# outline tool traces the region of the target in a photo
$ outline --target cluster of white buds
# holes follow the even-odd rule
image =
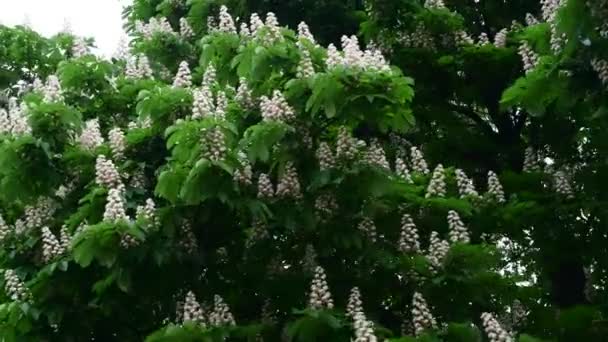
[[[526,172],[538,172],[540,169],[538,154],[536,153],[532,147],[527,147],[524,154],[523,171]]]
[[[525,18],[526,25],[531,26],[535,25],[539,23],[538,19],[533,15],[530,13],[526,13]]]
[[[459,193],[461,198],[467,197],[471,197],[475,198],[479,197],[479,195],[475,188],[473,181],[468,177],[464,171],[460,169],[455,169],[455,176]]]
[[[488,190],[487,195],[492,199],[499,203],[503,203],[506,201],[503,189],[499,179],[497,175],[492,171],[488,171]]]
[[[101,186],[104,186],[110,188],[118,186],[121,182],[120,175],[117,169],[112,160],[106,159],[105,155],[98,155],[96,162],[95,168],[96,174],[96,183]]]
[[[140,189],[145,189],[148,183],[143,168],[139,168],[134,171],[129,180],[128,185],[133,188]]]
[[[427,198],[436,197],[444,197],[446,194],[446,188],[444,168],[443,168],[442,164],[438,164],[434,170],[429,184],[428,185],[425,197]]]
[[[413,145],[410,150],[412,169],[415,173],[416,172],[424,174],[428,174],[430,172],[426,162],[421,151]]]
[[[209,322],[211,326],[232,326],[236,325],[235,319],[230,311],[229,306],[225,302],[221,296],[215,294],[214,299],[214,308],[209,317]]]
[[[569,199],[574,198],[574,193],[568,177],[565,172],[560,170],[555,172],[553,176],[554,182],[555,191]]]
[[[300,48],[301,56],[297,68],[297,78],[305,79],[314,76],[315,71],[311,57],[310,52],[305,48]]]
[[[329,145],[325,142],[321,142],[316,152],[316,156],[320,166],[320,170],[326,170],[334,168],[336,166],[336,162],[335,157]]]
[[[260,22],[253,17],[252,14],[251,21],[251,29],[253,34],[259,38],[259,33],[262,32],[261,28],[264,28],[264,33],[261,38],[263,44],[267,45],[271,45],[277,42],[280,42],[284,40],[278,20],[276,16],[273,12],[268,12],[266,16],[265,21],[261,27],[259,25]]]
[[[124,158],[124,153],[126,149],[126,142],[124,133],[120,127],[115,127],[109,131],[108,136],[109,145],[113,155],[115,159],[119,160]]]
[[[284,171],[278,182],[276,192],[277,197],[291,197],[297,199],[301,199],[302,195],[298,174],[293,162],[286,163]]]
[[[232,33],[236,34],[237,32],[234,20],[233,19],[226,6],[222,5],[220,8],[219,17],[219,25],[218,29],[220,32],[231,33]]]
[[[124,190],[125,192],[124,185],[120,184],[115,187],[110,188],[108,192],[107,199],[103,216],[103,220],[107,222],[114,222],[122,220],[128,220],[126,213],[125,207]]]
[[[497,47],[502,48],[506,47],[506,42],[509,31],[507,28],[503,28],[498,32],[497,33],[494,38],[494,45]]]
[[[245,22],[241,22],[239,30],[239,35],[243,38],[250,38],[251,36],[251,32],[247,23]]]
[[[9,103],[9,111],[0,108],[0,134],[11,134],[16,136],[23,135],[31,133],[31,127],[29,124],[26,114],[27,108],[25,104],[17,105],[14,97]]]
[[[185,300],[183,306],[183,319],[184,323],[187,322],[194,322],[204,326],[205,324],[205,317],[204,313],[200,304],[197,300],[195,294],[190,290],[186,295]]]
[[[24,225],[23,229],[30,229],[39,228],[48,221],[51,220],[57,208],[56,202],[55,204],[52,199],[47,197],[40,197],[33,206],[31,205],[26,206],[24,210],[24,219],[23,223]],[[16,229],[18,234],[21,229]],[[16,228],[17,228],[17,223],[15,223]]]
[[[458,213],[453,210],[448,211],[447,219],[449,228],[449,237],[450,241],[454,243],[458,242],[463,243],[469,243],[470,239],[468,230],[462,221]]]
[[[315,270],[314,276],[313,280],[311,284],[311,288],[309,298],[309,307],[314,310],[331,309],[335,306],[327,283],[326,275],[324,270],[321,266],[317,266]]]
[[[179,65],[178,70],[175,76],[173,83],[173,87],[178,88],[188,88],[192,86],[192,78],[190,69],[187,61],[182,61]]]
[[[529,73],[535,68],[539,61],[538,55],[534,52],[530,46],[527,41],[522,41],[522,42],[518,49],[518,52],[521,57],[524,68],[525,73]]]
[[[255,107],[255,102],[251,91],[247,83],[246,78],[240,78],[239,83],[235,97],[235,101],[240,105],[246,109],[251,109]]]
[[[44,89],[44,102],[59,102],[63,100],[62,90],[60,82],[56,75],[48,75]]]
[[[127,61],[130,55],[129,48],[129,43],[127,39],[123,35],[119,40],[117,47],[112,57],[117,60],[120,60]]]
[[[57,238],[50,230],[48,227],[43,227],[41,231],[42,233],[42,251],[43,259],[45,263],[49,263],[55,259],[59,257],[65,253],[65,250]]]
[[[189,222],[185,221],[179,226],[180,239],[179,237],[179,245],[187,254],[192,255],[196,253],[198,249],[198,243],[195,235]]]
[[[315,250],[313,246],[309,244],[306,247],[304,256],[302,260],[302,266],[304,271],[310,274],[313,274],[318,266],[317,259],[317,255]]]
[[[317,197],[314,204],[317,217],[320,221],[324,222],[333,216],[338,209],[338,204],[334,195],[330,193],[326,193],[321,195]]]
[[[425,0],[424,5],[424,7],[429,9],[434,8],[439,9],[446,8],[445,4],[444,4],[443,0]]]
[[[458,46],[464,46],[476,44],[475,43],[473,39],[467,32],[463,30],[459,30],[454,33],[454,37],[455,43]]]
[[[359,223],[357,228],[362,232],[369,238],[371,242],[376,242],[377,240],[377,231],[376,226],[374,222],[371,218],[367,217],[366,217]]]
[[[226,116],[226,113],[228,105],[228,100],[224,91],[222,90],[221,90],[217,92],[215,113],[214,114],[216,119],[223,120],[225,120]]]
[[[63,250],[64,251],[68,251],[70,248],[71,242],[73,238],[73,236],[69,233],[67,225],[63,225],[61,228],[60,232],[60,236],[59,240],[60,246]]]
[[[258,188],[257,197],[260,198],[270,198],[274,197],[274,187],[270,178],[268,174],[264,173],[259,174],[258,183]]]
[[[360,291],[358,287],[352,287],[347,303],[346,310],[346,316],[353,319],[357,313],[363,312],[362,301]]]
[[[256,36],[260,33],[260,30],[264,27],[264,23],[261,19],[257,13],[253,13],[250,17],[250,31],[251,35]]]
[[[374,139],[370,144],[369,148],[366,151],[364,155],[364,160],[367,164],[381,168],[381,169],[390,170],[390,165],[388,161],[384,150],[380,144],[378,140]]]
[[[146,39],[151,39],[153,35],[158,34],[175,34],[173,29],[167,19],[168,18],[163,17],[159,18],[151,17],[147,24],[145,24],[139,20],[135,22],[135,31]]]
[[[400,238],[398,242],[398,248],[400,252],[407,253],[418,253],[421,251],[418,232],[415,224],[412,218],[409,214],[404,214],[401,219],[401,229]]]
[[[401,178],[409,183],[413,182],[411,177],[410,172],[405,161],[401,158],[397,157],[395,161],[395,173]]]
[[[180,36],[183,38],[190,38],[194,36],[194,33],[187,19],[187,18],[182,17],[184,18],[180,18],[179,22],[180,26]]]
[[[350,160],[354,159],[358,152],[358,148],[356,139],[354,139],[346,127],[341,127],[338,133],[336,145],[336,156],[341,159]]]
[[[432,34],[428,31],[423,23],[419,23],[416,27],[413,32],[409,33],[401,33],[398,38],[398,41],[406,47],[413,48],[419,48],[424,49],[435,50],[436,46]]]
[[[511,342],[514,340],[509,333],[504,329],[501,326],[491,313],[485,312],[481,314],[481,318],[484,329],[488,337],[490,342]]]
[[[145,205],[141,205],[137,207],[136,212],[136,217],[139,221],[139,219],[144,220],[146,224],[146,228],[154,227],[158,225],[158,219],[156,215],[156,206],[154,201],[152,198],[148,198],[145,203]]]
[[[8,237],[11,232],[11,228],[10,227],[6,222],[2,216],[1,214],[0,216],[0,243],[1,243]]]
[[[5,290],[8,295],[12,301],[20,301],[25,302],[31,299],[31,294],[28,289],[18,276],[14,270],[8,269],[4,271],[5,285]]]
[[[526,309],[519,299],[515,299],[509,308],[503,312],[497,320],[505,330],[509,331],[513,331],[515,328],[520,327],[526,322],[527,318],[527,313]]]
[[[237,183],[245,185],[252,185],[253,172],[251,164],[245,155],[239,152],[239,159],[241,167],[234,171],[233,178]]]
[[[450,246],[447,240],[440,239],[438,232],[432,231],[430,237],[430,242],[427,254],[427,257],[434,271],[442,267],[444,261],[449,251]]]
[[[82,132],[78,138],[79,143],[85,150],[92,151],[104,143],[104,139],[101,133],[99,122],[99,118],[94,118],[86,121],[85,126]]]
[[[193,91],[193,98],[192,119],[196,119],[208,117],[213,115],[215,111],[215,108],[213,100],[213,95],[209,87],[204,84],[202,87]]]
[[[262,96],[260,106],[262,114],[262,118],[266,121],[280,121],[289,122],[295,120],[295,113],[293,109],[287,102],[282,93],[278,90],[274,90],[272,98],[268,98],[267,96]]]
[[[316,45],[316,42],[314,37],[310,31],[309,26],[304,22],[300,22],[298,25],[298,43],[300,46],[300,41],[309,41],[311,44]]]
[[[425,329],[437,329],[437,322],[432,314],[428,305],[421,293],[415,292],[413,296],[412,309],[412,317],[415,333],[417,336],[424,332]]]
[[[373,322],[372,322],[366,318],[365,314],[361,311],[362,312],[357,312],[354,316],[354,320],[353,325],[355,332],[355,338],[352,342],[377,342],[378,340],[374,333],[373,326]]]
[[[202,132],[201,144],[202,144],[204,151],[204,156],[210,160],[215,161],[221,160],[225,157],[226,151],[225,135],[220,127],[216,126],[209,129],[203,129]]]
[[[590,63],[594,71],[598,73],[598,76],[604,86],[608,87],[608,61],[607,61],[603,59],[599,59],[595,58]]]
[[[342,45],[343,55],[339,52],[333,44],[328,45],[326,64],[328,70],[331,70],[339,66],[350,68],[359,68],[364,70],[379,71],[390,71],[390,66],[378,48],[369,48],[365,50],[361,50],[358,39],[355,35],[350,37],[346,36],[342,36],[341,41]]]
[[[147,56],[143,54],[139,54],[138,56],[134,56],[130,57],[127,61],[125,72],[126,78],[131,79],[138,79],[153,78],[153,72],[149,60]]]
[[[541,5],[542,18],[550,25],[551,33],[551,37],[550,42],[553,53],[558,53],[563,46],[566,40],[565,34],[559,34],[557,24],[557,15],[559,10],[565,2],[564,0],[541,0]]]
[[[78,58],[87,55],[89,52],[86,40],[84,38],[80,37],[75,37],[74,40],[72,47],[72,55],[74,58]]]
[[[478,43],[477,44],[482,46],[490,44],[490,42],[487,33],[483,32],[479,35],[478,39]]]

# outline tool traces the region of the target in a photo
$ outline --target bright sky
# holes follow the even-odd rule
[[[62,30],[67,19],[73,31],[77,35],[94,38],[99,51],[95,52],[108,56],[112,55],[115,50],[119,40],[123,34],[121,14],[123,7],[132,1],[129,0],[0,0],[0,23],[10,26],[21,24],[27,21],[34,30],[46,36],[52,35]]]

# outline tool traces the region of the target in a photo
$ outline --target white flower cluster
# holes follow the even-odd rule
[[[336,199],[334,195],[330,193],[325,193],[327,194],[323,194],[316,198],[315,203],[315,208],[317,216],[321,222],[324,222],[333,216],[338,209],[338,204]]]
[[[455,43],[457,46],[461,46],[472,45],[475,43],[473,39],[467,32],[463,30],[459,30],[454,33],[454,37]]]
[[[325,271],[321,266],[316,266],[315,272],[311,287],[309,299],[309,307],[314,310],[331,309],[335,306],[327,283]]]
[[[129,43],[127,39],[123,36],[119,40],[117,47],[112,57],[117,60],[124,60],[124,61],[128,60],[129,56],[130,56]]]
[[[221,90],[217,92],[216,100],[215,117],[220,120],[225,120],[227,108],[228,106],[228,100],[224,91],[222,90]]]
[[[557,15],[559,10],[565,2],[564,0],[541,0],[541,6],[542,18],[550,25],[551,33],[551,37],[550,42],[553,53],[558,53],[561,49],[566,41],[565,34],[558,34],[557,29]]]
[[[113,223],[117,221],[124,220],[129,220],[126,214],[125,205],[124,190],[124,185],[120,184],[115,187],[110,188],[108,192],[107,199],[103,216],[104,221]]]
[[[378,140],[375,139],[371,141],[370,145],[366,151],[364,155],[364,162],[372,166],[375,166],[381,169],[390,170],[390,165],[388,161],[384,150],[380,144]]]
[[[234,171],[233,178],[237,183],[245,185],[252,185],[253,172],[251,164],[248,159],[243,153],[239,153],[240,168]]]
[[[180,36],[183,38],[190,38],[194,36],[194,33],[191,26],[188,21],[187,18],[182,17],[179,21],[180,27]]]
[[[324,142],[321,142],[318,147],[316,152],[316,156],[319,163],[320,170],[326,170],[334,168],[336,165],[336,160],[334,155],[328,143]]]
[[[130,178],[128,183],[130,187],[138,189],[145,189],[148,183],[143,168],[137,168],[133,173]]]
[[[195,235],[189,222],[185,221],[179,226],[180,236],[178,244],[182,248],[187,254],[192,255],[196,253],[198,249],[198,243]]]
[[[57,208],[57,206],[50,197],[40,197],[33,206],[31,205],[26,206],[24,212],[24,221],[19,220],[15,224],[17,234],[23,233],[28,229],[33,229],[42,227],[42,225],[51,220]]]
[[[527,41],[522,41],[522,42],[518,49],[518,52],[521,57],[524,68],[525,73],[529,73],[535,68],[539,61],[538,55],[534,52],[530,46]]]
[[[205,326],[205,321],[206,321],[204,313],[200,304],[197,300],[195,294],[190,290],[186,295],[185,300],[183,306],[183,319],[184,323],[187,322],[194,322],[199,324]]]
[[[201,144],[204,150],[204,156],[210,160],[215,161],[222,160],[225,156],[227,150],[225,141],[225,137],[224,133],[220,127],[216,126],[209,129],[204,129],[201,131],[202,135],[201,140]]]
[[[11,232],[11,228],[6,222],[2,216],[1,214],[0,217],[0,243],[1,243],[8,237]]]
[[[65,250],[57,238],[50,230],[48,227],[43,227],[41,231],[42,233],[42,251],[43,259],[45,263],[49,263],[55,259],[59,257],[65,253]]]
[[[190,69],[187,61],[182,61],[179,65],[178,70],[174,78],[173,85],[174,88],[188,88],[192,86],[192,78]]]
[[[467,197],[467,196],[478,199],[479,195],[475,188],[473,181],[468,177],[464,171],[460,169],[455,169],[455,176],[459,193],[461,198]]]
[[[125,69],[125,77],[128,79],[133,79],[135,80],[140,79],[153,78],[153,72],[151,68],[149,60],[147,56],[143,54],[138,54],[140,55],[128,57]]]
[[[337,138],[336,147],[336,156],[341,159],[350,160],[354,159],[358,153],[358,147],[357,140],[352,137],[350,133],[346,127],[340,127]]]
[[[446,8],[445,4],[444,4],[443,0],[425,0],[424,5],[425,8],[438,8],[436,9]]]
[[[219,25],[218,29],[220,32],[231,33],[232,33],[236,34],[237,32],[234,20],[233,19],[226,6],[222,5],[220,8],[219,17]]]
[[[419,236],[416,226],[412,218],[409,214],[404,214],[401,219],[401,231],[398,246],[399,251],[406,253],[419,253],[421,249],[420,247]]]
[[[74,40],[72,47],[72,55],[74,58],[78,58],[86,55],[90,52],[89,51],[86,40],[84,38],[80,37],[75,37]]]
[[[63,100],[62,90],[60,82],[56,75],[49,75],[46,82],[43,93],[45,102],[59,102]]]
[[[158,226],[158,219],[156,215],[156,206],[154,201],[152,198],[148,198],[145,203],[145,205],[141,205],[137,207],[136,212],[136,218],[139,220],[144,220],[146,224],[146,228]]]
[[[409,183],[413,183],[410,172],[405,161],[401,158],[397,157],[395,161],[395,172],[397,176],[398,176]]]
[[[514,340],[507,331],[501,327],[501,326],[491,313],[485,312],[481,314],[481,318],[484,329],[488,337],[490,342],[511,342]]]
[[[487,33],[483,32],[479,35],[477,44],[482,46],[485,45],[489,45],[490,43]]]
[[[126,142],[124,132],[119,127],[115,127],[109,131],[108,136],[109,145],[113,155],[115,159],[119,160],[124,158],[124,153],[126,149]]]
[[[430,237],[430,242],[427,254],[427,258],[429,261],[434,271],[442,267],[444,261],[449,251],[450,247],[449,242],[440,238],[438,232],[432,231]]]
[[[104,139],[101,133],[99,122],[99,118],[94,118],[86,121],[85,126],[78,138],[79,143],[85,150],[92,151],[104,143]]]
[[[436,197],[445,197],[446,193],[446,188],[444,168],[443,168],[442,164],[438,164],[434,170],[430,181],[428,185],[427,190],[425,197],[427,198]]]
[[[465,226],[457,212],[451,209],[448,213],[447,217],[449,229],[449,237],[450,241],[454,243],[458,242],[463,243],[469,243],[470,239],[468,230]]]
[[[146,39],[150,39],[156,34],[175,34],[173,29],[167,19],[168,18],[163,17],[159,18],[151,17],[147,24],[146,24],[139,20],[135,22],[135,31]]]
[[[281,92],[278,90],[274,90],[272,98],[268,98],[267,96],[262,96],[260,106],[263,120],[268,121],[277,121],[290,122],[295,119],[295,113],[292,107],[288,103]]]
[[[416,172],[423,174],[427,174],[430,172],[426,162],[421,151],[413,145],[410,150],[411,162],[413,171]]]
[[[12,301],[17,301],[26,302],[31,299],[31,294],[28,289],[18,276],[14,270],[8,269],[4,271],[5,285],[5,290],[8,295]]]
[[[597,58],[590,61],[591,65],[594,71],[598,73],[599,78],[602,82],[602,84],[608,88],[608,61],[601,59],[597,59]]]
[[[96,161],[95,169],[96,175],[96,183],[101,186],[104,186],[110,188],[117,187],[121,182],[120,175],[117,169],[112,160],[106,159],[105,155],[98,155]]]
[[[301,56],[297,68],[297,78],[305,79],[314,76],[315,71],[311,57],[310,52],[305,48],[300,48]]]
[[[277,184],[276,195],[279,197],[291,197],[295,199],[299,199],[302,198],[302,194],[299,180],[297,170],[292,162],[288,162],[285,166],[285,169]]]
[[[377,342],[378,340],[374,333],[373,327],[373,323],[367,319],[364,313],[361,311],[355,314],[354,319],[353,325],[355,330],[355,338],[352,342]]]
[[[357,313],[363,312],[362,302],[361,297],[360,291],[358,287],[352,287],[347,303],[346,310],[346,316],[353,319]]]
[[[366,217],[359,223],[357,228],[362,232],[369,238],[371,242],[376,242],[377,240],[377,231],[376,226],[374,222],[371,218],[367,217]]]
[[[497,33],[494,38],[494,45],[497,47],[502,48],[506,47],[506,42],[509,31],[507,28],[503,28],[498,32]]]
[[[209,324],[212,326],[232,326],[236,325],[235,319],[230,311],[229,306],[225,302],[221,296],[215,294],[214,299],[214,309],[209,316]]]
[[[499,179],[497,175],[492,171],[488,171],[488,190],[487,195],[492,199],[499,203],[503,203],[506,201],[503,189]]]
[[[555,191],[569,199],[574,198],[574,193],[568,177],[565,172],[560,170],[555,172],[553,176],[554,182]]]
[[[26,114],[27,108],[24,102],[17,106],[16,99],[12,98],[9,102],[9,110],[8,112],[2,108],[0,108],[0,134],[11,134],[15,136],[25,135],[31,133],[31,127],[29,124]]]
[[[258,183],[258,188],[257,197],[260,198],[270,198],[274,197],[274,187],[270,178],[268,174],[264,173],[259,174]]]
[[[525,151],[524,156],[523,171],[526,172],[538,172],[540,169],[538,154],[536,153],[532,147],[528,147]]]
[[[421,293],[415,292],[413,296],[412,309],[412,317],[415,333],[416,335],[420,335],[426,329],[437,329],[437,322],[432,314],[428,305]]]
[[[67,225],[63,225],[60,231],[60,238],[59,240],[61,248],[65,251],[69,251],[71,243],[74,237],[74,236],[70,235],[68,229]]]
[[[530,13],[526,13],[525,18],[526,25],[531,26],[535,25],[539,23],[538,19],[533,15]]]
[[[205,85],[201,86],[203,87],[193,90],[193,98],[192,119],[196,119],[208,117],[213,116],[215,112],[215,106],[213,100],[213,95],[209,87]]]
[[[434,50],[436,49],[435,43],[432,35],[428,31],[425,27],[423,23],[419,23],[416,27],[414,31],[410,33],[401,33],[399,37],[398,36],[398,41],[407,47],[412,48],[416,48]]]
[[[310,30],[308,25],[304,22],[300,22],[298,26],[298,44],[300,48],[301,46],[300,40],[301,41],[309,41],[312,45],[317,45],[315,39]]]
[[[253,109],[255,106],[255,102],[251,91],[248,86],[246,78],[239,78],[239,83],[235,97],[235,101],[245,109]]]
[[[342,36],[341,41],[342,45],[343,55],[337,50],[333,44],[328,45],[326,64],[328,70],[332,70],[340,66],[350,68],[357,68],[368,71],[379,71],[386,72],[391,70],[389,65],[379,49],[373,48],[374,49],[369,48],[365,50],[361,50],[358,39],[354,34],[352,37]]]

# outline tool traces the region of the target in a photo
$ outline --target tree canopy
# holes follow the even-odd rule
[[[608,230],[607,175],[608,3],[578,0],[504,1],[425,0],[305,1],[136,0],[123,11],[131,42],[122,44],[113,58],[105,59],[91,54],[92,41],[67,31],[46,39],[24,26],[0,29],[0,85],[8,96],[0,105],[0,311],[1,341],[461,341],[608,341]]]

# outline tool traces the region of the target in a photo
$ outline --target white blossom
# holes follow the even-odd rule
[[[352,318],[350,319],[354,319],[355,315],[358,313],[363,312],[362,302],[361,297],[360,291],[358,287],[353,287],[351,290],[348,300],[346,308],[346,316]]]
[[[421,334],[427,329],[437,329],[437,322],[432,314],[428,305],[421,293],[415,292],[413,296],[412,309],[412,316],[415,333],[417,335]]]
[[[96,162],[95,168],[96,174],[96,183],[101,186],[104,186],[110,188],[118,186],[121,182],[120,175],[116,167],[112,161],[108,159],[103,155],[98,155]]]
[[[468,230],[465,226],[457,212],[451,209],[448,213],[447,217],[449,229],[449,238],[452,243],[460,242],[461,243],[469,243],[470,239]]]
[[[538,172],[540,169],[538,154],[536,153],[532,147],[528,147],[525,151],[524,156],[523,171],[526,172]]]
[[[353,324],[355,331],[355,338],[352,342],[377,342],[378,340],[374,333],[373,327],[373,323],[366,318],[363,312],[357,312],[354,316],[354,320]]]
[[[565,172],[560,170],[555,172],[553,176],[554,182],[555,191],[569,199],[574,198],[574,193],[568,177]]]
[[[369,164],[386,170],[390,170],[390,165],[386,157],[385,151],[380,144],[378,140],[374,139],[365,153],[364,158],[365,162]]]
[[[237,33],[235,23],[226,6],[222,5],[220,8],[219,19],[219,25],[218,30],[222,32],[228,33],[232,33],[236,34]]]
[[[193,98],[192,119],[198,119],[212,116],[214,114],[215,110],[213,95],[211,91],[208,86],[205,85],[200,88],[193,91]]]
[[[309,41],[311,44],[316,45],[316,42],[314,37],[310,31],[310,30],[308,26],[305,22],[300,22],[298,25],[298,39],[301,40]]]
[[[329,193],[321,195],[317,197],[314,204],[317,217],[321,222],[326,222],[329,218],[333,217],[338,209],[338,204],[336,199],[334,195]]]
[[[61,85],[57,76],[55,75],[48,75],[46,83],[44,89],[44,102],[59,102],[63,100],[62,91]]]
[[[126,149],[126,142],[124,132],[119,127],[115,127],[109,131],[108,136],[109,144],[114,158],[119,160],[124,158],[124,153]]]
[[[338,134],[336,145],[336,156],[341,159],[349,160],[354,159],[358,152],[357,144],[356,140],[352,137],[350,133],[346,127],[340,127]]]
[[[183,306],[183,319],[184,323],[187,322],[194,322],[199,324],[205,327],[205,316],[200,304],[197,300],[195,294],[191,291],[189,291],[186,296]]]
[[[11,232],[11,228],[6,222],[0,213],[0,244],[9,236]]]
[[[427,190],[425,197],[427,198],[436,197],[445,197],[446,193],[446,188],[444,168],[443,168],[442,164],[438,164],[434,170],[429,184]]]
[[[311,288],[309,298],[309,307],[314,310],[331,309],[335,306],[327,283],[325,271],[321,266],[316,266],[314,277],[311,284]]]
[[[315,71],[310,54],[310,52],[305,48],[300,49],[301,55],[297,68],[297,78],[305,79],[314,76]]]
[[[477,44],[482,46],[490,44],[490,42],[487,33],[483,32],[479,35],[479,36]]]
[[[272,98],[269,98],[265,96],[261,96],[261,102],[260,106],[262,114],[263,121],[277,121],[290,122],[295,119],[295,113],[293,109],[287,102],[282,93],[278,90],[274,90]]]
[[[191,72],[187,61],[182,61],[179,65],[178,70],[175,76],[173,83],[173,87],[178,88],[189,88],[192,84],[192,79]]]
[[[528,73],[532,71],[535,68],[539,61],[538,55],[534,52],[530,46],[527,41],[522,41],[522,42],[518,49],[518,52],[521,57],[525,72]]]
[[[270,198],[274,197],[274,190],[273,185],[268,175],[264,173],[259,174],[258,183],[258,190],[257,197],[260,198]]]
[[[192,255],[196,253],[198,249],[198,242],[190,224],[186,220],[179,226],[180,238],[178,244],[186,254]]]
[[[54,259],[60,256],[65,253],[65,250],[60,243],[56,236],[52,233],[48,227],[43,227],[41,231],[42,233],[42,252],[43,258],[45,263],[50,263]]]
[[[603,59],[598,59],[596,58],[591,60],[591,65],[594,71],[597,72],[599,78],[602,82],[602,83],[608,90],[608,61],[607,61]]]
[[[107,199],[103,216],[104,221],[113,223],[117,221],[124,220],[128,220],[125,209],[124,189],[124,185],[121,184],[113,188],[110,188],[108,192]]]
[[[255,106],[255,102],[252,95],[251,91],[248,86],[246,78],[241,77],[239,80],[239,84],[235,98],[235,101],[240,105],[246,109],[253,109]]]
[[[72,54],[74,58],[78,58],[86,55],[89,54],[89,50],[85,39],[81,37],[75,37],[72,48]]]
[[[148,198],[145,203],[145,205],[141,205],[137,207],[136,212],[136,218],[139,220],[144,220],[147,228],[154,227],[158,225],[158,219],[156,215],[156,204],[152,198]]]
[[[334,168],[336,166],[336,162],[335,157],[329,145],[325,142],[321,142],[316,152],[316,156],[319,163],[320,170],[326,170]]]
[[[480,196],[476,190],[472,180],[466,175],[464,171],[460,169],[455,169],[455,173],[458,190],[461,198],[470,197],[477,198]]]
[[[400,237],[398,243],[398,248],[400,252],[407,253],[418,253],[421,251],[418,232],[416,226],[413,221],[411,216],[408,214],[403,214],[401,221],[401,230]]]
[[[119,40],[116,50],[113,55],[113,57],[117,60],[121,60],[128,61],[130,55],[128,41],[123,35]]]
[[[180,36],[183,38],[190,38],[195,35],[188,21],[187,18],[182,17],[179,21],[180,25]]]
[[[225,135],[223,131],[220,127],[216,126],[215,127],[207,129],[202,130],[201,144],[204,150],[204,156],[210,160],[214,161],[218,161],[224,159],[227,149],[225,141]]]
[[[416,172],[423,174],[427,174],[430,172],[427,165],[422,153],[419,149],[414,146],[412,146],[410,150],[411,162],[413,171]]]
[[[209,321],[210,325],[215,326],[232,326],[236,325],[235,319],[230,311],[229,307],[224,301],[222,297],[218,295],[214,295],[214,308],[209,317]]]
[[[405,161],[401,158],[397,157],[395,161],[395,173],[402,179],[409,183],[413,182],[411,177],[410,172]]]
[[[376,242],[377,240],[377,231],[376,226],[374,222],[371,218],[367,217],[366,217],[362,219],[362,220],[358,225],[357,229],[364,233],[366,235],[365,236],[369,238],[371,242]]]
[[[205,72],[203,75],[202,87],[208,87],[208,89],[212,89],[216,81],[216,77],[217,77],[216,73],[216,69],[213,64],[209,64],[205,70]]]
[[[497,175],[492,171],[488,171],[488,190],[487,195],[492,199],[499,203],[503,203],[506,201],[503,189],[499,179]]]
[[[442,267],[444,260],[448,253],[450,248],[449,243],[445,240],[440,239],[438,232],[432,231],[430,237],[430,242],[427,254],[427,258],[429,261],[434,271]]]
[[[491,313],[484,312],[481,315],[482,324],[485,332],[488,337],[490,342],[511,342],[514,340],[507,331],[501,327],[501,326]]]
[[[276,192],[276,196],[281,197],[290,197],[296,199],[300,199],[302,196],[298,174],[293,162],[288,162],[285,166],[284,171],[279,180],[277,186]]]
[[[31,299],[31,294],[29,290],[23,282],[18,276],[14,270],[8,269],[3,272],[5,281],[5,291],[12,301],[17,301],[26,302]]]
[[[503,28],[495,35],[494,40],[494,45],[497,47],[502,48],[506,47],[506,41],[509,31],[507,28]]]

